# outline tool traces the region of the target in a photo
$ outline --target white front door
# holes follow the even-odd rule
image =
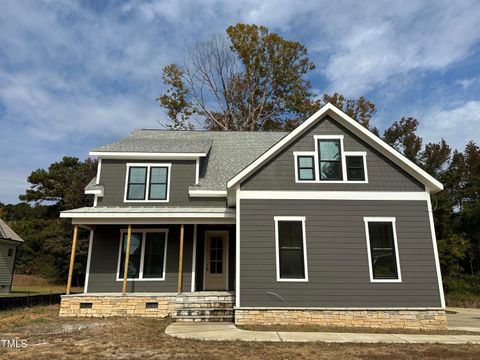
[[[227,290],[228,288],[227,282],[228,278],[228,231],[205,231],[205,253],[204,276],[204,290]]]

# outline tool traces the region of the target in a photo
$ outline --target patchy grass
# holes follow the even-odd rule
[[[164,330],[172,320],[166,319],[126,318],[84,319],[58,318],[58,306],[39,307],[1,312],[0,320],[0,339],[26,339],[28,347],[14,349],[2,348],[0,342],[0,358],[17,359],[89,359],[96,358],[117,359],[170,358],[193,359],[313,359],[419,359],[477,359],[480,352],[480,345],[390,344],[338,344],[316,343],[282,343],[226,341],[219,342],[178,339],[165,335]]]
[[[479,333],[475,332],[455,330],[420,330],[399,328],[393,329],[365,328],[367,327],[339,327],[329,326],[307,325],[243,325],[241,326],[236,326],[242,329],[256,331],[267,331],[290,332],[326,332],[349,333],[379,333],[406,334],[437,335],[479,335]]]
[[[479,294],[463,292],[456,291],[452,291],[445,294],[446,304],[451,307],[474,308],[480,308],[480,296]]]
[[[12,297],[25,296],[38,295],[59,294],[65,293],[66,289],[66,284],[50,284],[47,279],[40,276],[34,275],[21,275],[15,274],[13,278],[12,287],[11,292],[6,294],[0,294],[1,297]],[[83,292],[83,287],[72,287],[71,292]]]

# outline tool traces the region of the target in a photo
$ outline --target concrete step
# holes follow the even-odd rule
[[[231,309],[220,309],[216,308],[218,309],[176,309],[174,312],[174,317],[177,316],[193,316],[191,317],[200,316],[211,316],[209,315],[218,316],[233,316],[235,310]]]
[[[232,308],[234,307],[234,303],[230,302],[213,302],[209,303],[203,302],[199,302],[191,303],[193,302],[190,302],[186,303],[176,303],[175,306],[176,309],[190,308],[195,309],[199,309],[206,308],[204,309],[215,308]]]
[[[198,316],[194,317],[188,316],[181,316],[175,317],[175,320],[181,322],[233,322],[234,320],[234,316],[209,316],[203,315],[205,316]]]

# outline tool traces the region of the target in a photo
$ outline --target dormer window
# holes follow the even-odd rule
[[[125,193],[125,202],[168,202],[169,194],[169,184],[171,164],[145,164],[129,163],[127,166],[127,173]]]

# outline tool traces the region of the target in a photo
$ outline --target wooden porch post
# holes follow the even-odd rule
[[[180,230],[180,243],[179,256],[178,277],[178,282],[177,291],[179,294],[182,290],[182,285],[183,265],[183,256],[184,236],[184,224],[182,224]]]
[[[71,286],[73,271],[75,256],[77,242],[78,230],[78,226],[76,223],[74,226],[71,255],[69,268],[66,293],[68,295],[70,294]]]
[[[129,258],[131,239],[131,233],[132,229],[131,225],[128,225],[127,238],[127,242],[125,252],[124,273],[123,280],[122,295],[125,296],[126,292],[127,280],[128,270]],[[123,238],[122,241],[123,243]]]

